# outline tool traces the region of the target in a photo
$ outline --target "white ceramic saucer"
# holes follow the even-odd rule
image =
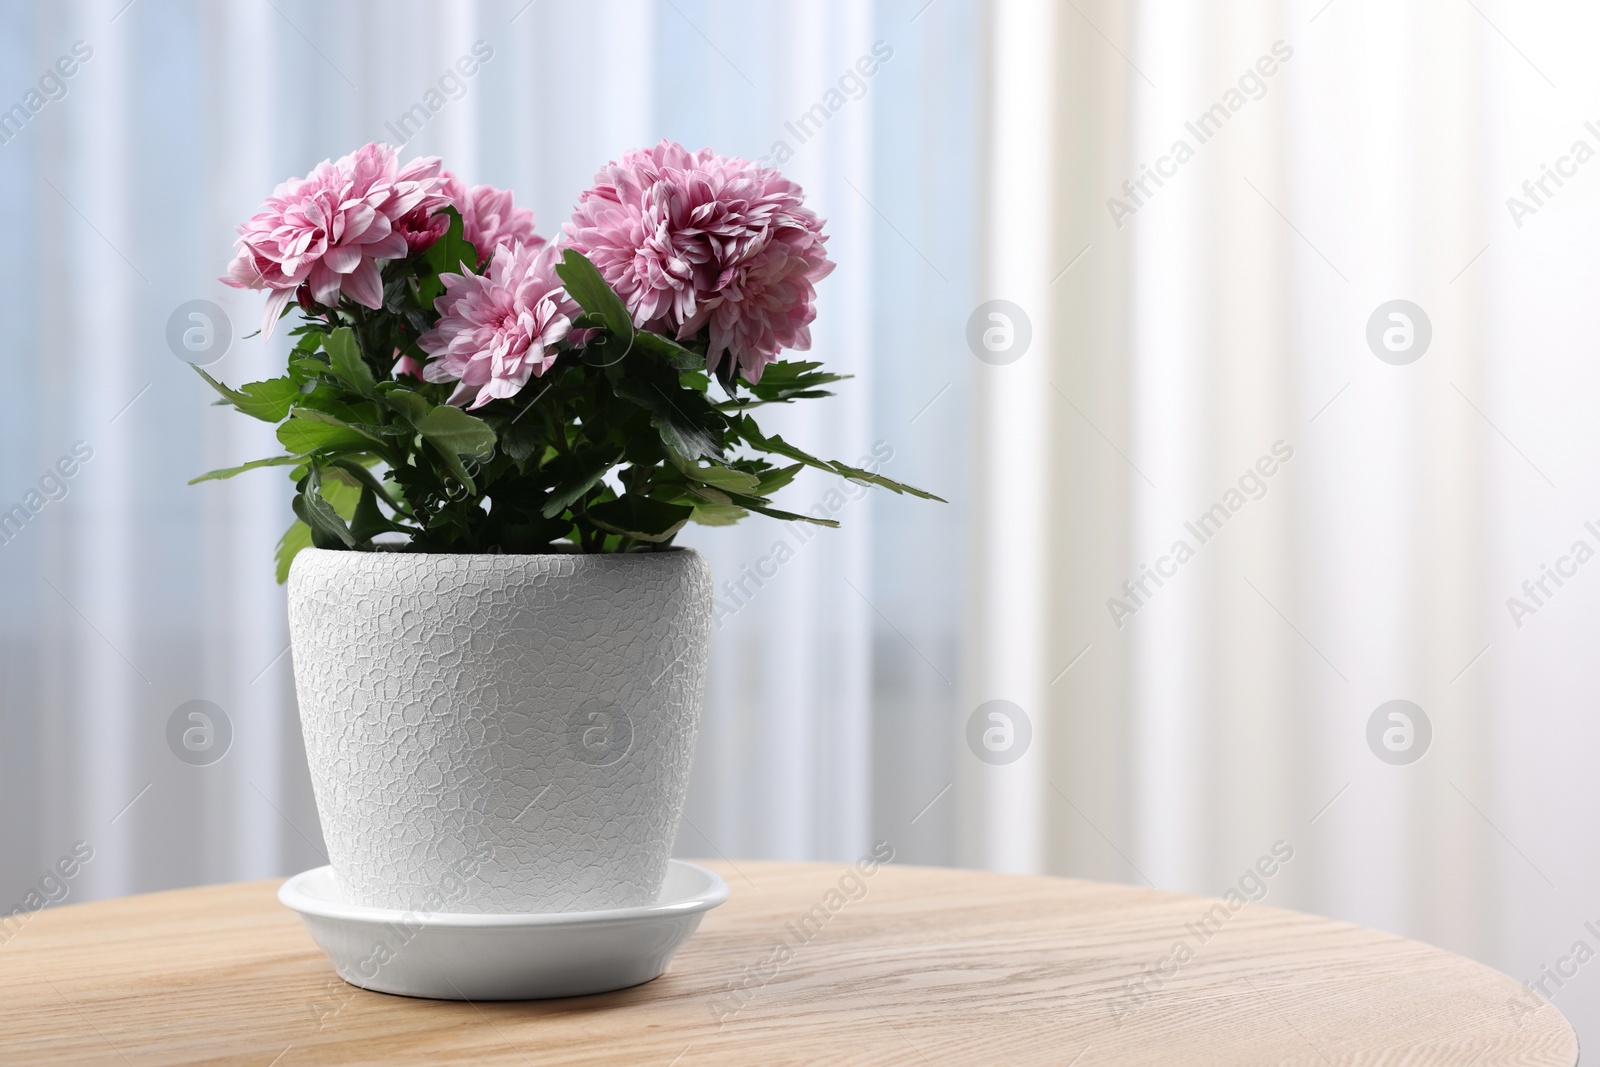
[[[349,905],[340,898],[329,866],[295,875],[279,888],[279,901],[299,914],[344,981],[370,990],[424,998],[458,1000],[514,1000],[576,996],[617,990],[659,977],[680,945],[696,930],[704,913],[726,901],[729,889],[721,877],[697,865],[673,859],[660,898],[649,906],[586,912],[527,914],[418,913]]]

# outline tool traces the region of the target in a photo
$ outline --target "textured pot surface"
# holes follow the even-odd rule
[[[289,622],[301,719],[319,815],[336,881],[350,904],[430,912],[571,911],[647,905],[660,891],[684,804],[706,674],[712,595],[710,568],[693,550],[621,555],[444,555],[306,550],[297,555],[288,582]]]

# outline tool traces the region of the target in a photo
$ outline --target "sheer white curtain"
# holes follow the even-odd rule
[[[1593,65],[1578,51],[1596,16],[1578,5],[1334,3],[1076,4],[1058,12],[1053,74],[1035,87],[1055,100],[1054,270],[1081,258],[1051,285],[1051,427],[1050,676],[1088,649],[1058,682],[1039,674],[1050,695],[1048,781],[1031,794],[1048,819],[1051,869],[1219,894],[1280,839],[1296,856],[1267,886],[1267,900],[1405,933],[1473,955],[1528,981],[1556,971],[1541,987],[1587,1033],[1600,1019],[1593,978],[1566,974],[1594,909],[1596,778],[1585,769],[1593,747],[1597,596],[1582,562],[1594,551],[1592,318],[1594,197]],[[1411,742],[1425,756],[1403,760],[1404,722],[1383,717],[1374,748],[1368,721],[1388,700],[1410,701]],[[991,49],[991,85],[1012,76],[1015,53]],[[1005,551],[1004,529],[973,544],[974,558]],[[1033,160],[1037,145],[1024,142],[997,168]],[[1025,5],[997,4],[996,26]]]

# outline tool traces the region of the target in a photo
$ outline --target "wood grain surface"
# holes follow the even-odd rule
[[[1219,902],[1158,891],[1072,880],[883,865],[866,877],[845,865],[753,862],[710,863],[732,886],[731,900],[710,915],[660,979],[626,991],[561,1001],[475,1004],[422,1001],[365,992],[340,982],[295,915],[276,903],[276,881],[207,887],[48,910],[34,915],[0,950],[0,1063],[13,1064],[437,1065],[622,1064],[976,1064],[1347,1065],[1570,1066],[1577,1062],[1576,1036],[1555,1007],[1530,1000],[1517,982],[1482,965],[1416,942],[1324,919],[1248,904],[1231,913]]]

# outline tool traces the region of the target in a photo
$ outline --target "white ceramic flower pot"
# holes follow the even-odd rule
[[[706,675],[712,591],[709,567],[692,549],[621,555],[446,555],[309,550],[297,555],[288,582],[289,622],[302,726],[320,820],[338,887],[350,904],[426,912],[554,912],[642,906],[653,902],[662,887],[685,799]]]

